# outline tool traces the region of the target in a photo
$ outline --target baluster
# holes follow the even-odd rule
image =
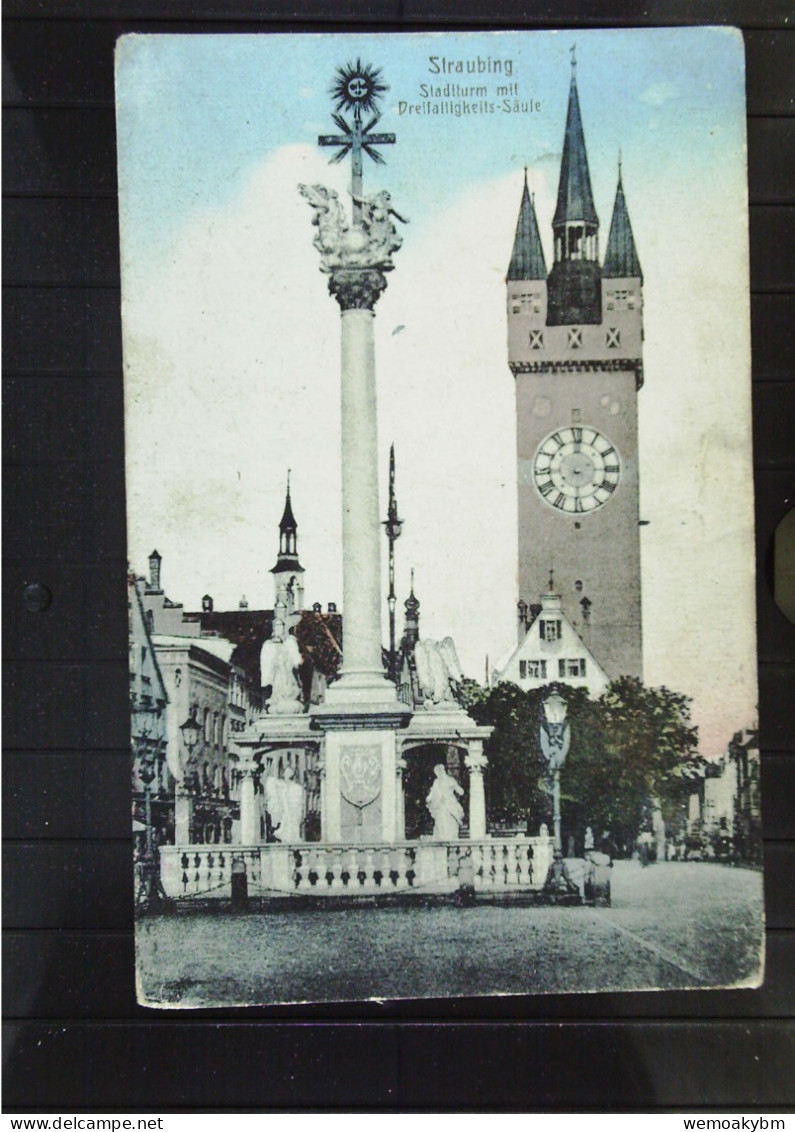
[[[373,887],[374,859],[374,852],[372,847],[366,847],[363,852],[363,856],[361,868],[362,876],[362,888],[366,891],[370,891]]]
[[[347,854],[347,861],[343,869],[343,873],[347,873],[347,881],[344,881],[346,889],[350,891],[354,891],[358,890],[360,884],[358,875],[359,869],[358,853],[356,847],[350,847]]]
[[[412,848],[405,850],[406,862],[407,862],[406,875],[407,883],[409,887],[413,887],[416,876],[415,864],[416,858],[416,850]]]
[[[321,880],[322,870],[321,855],[317,850],[313,849],[308,852],[306,859],[307,864],[304,882],[304,888],[310,888],[315,887]]]
[[[403,886],[402,863],[400,859],[401,855],[398,850],[389,850],[386,855],[388,860],[387,868],[388,873],[383,884],[389,889],[398,889]]]
[[[342,877],[343,868],[342,853],[342,849],[334,849],[332,852],[332,862],[331,866],[332,880],[331,886],[332,890],[337,892],[342,891],[344,887]]]

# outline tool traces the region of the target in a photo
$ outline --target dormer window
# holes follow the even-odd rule
[[[561,638],[562,624],[560,620],[556,619],[542,619],[539,624],[539,634],[541,639],[550,642],[559,641]]]

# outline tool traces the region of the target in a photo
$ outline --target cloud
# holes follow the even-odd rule
[[[640,100],[645,103],[655,106],[659,106],[678,96],[677,90],[673,84],[668,82],[662,82],[653,84],[645,89],[640,96]]]

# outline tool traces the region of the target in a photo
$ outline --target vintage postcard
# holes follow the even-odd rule
[[[754,590],[744,58],[741,34],[726,27],[647,30],[380,35],[128,35],[118,42],[116,65],[123,298],[129,575],[132,784],[139,1001],[165,1007],[588,991],[759,986],[764,970]]]

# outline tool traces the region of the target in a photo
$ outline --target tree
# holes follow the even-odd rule
[[[486,692],[476,686],[467,690],[467,710],[476,721],[495,728],[484,749],[490,761],[487,776],[489,817],[493,821],[528,822],[535,833],[542,820],[551,826],[551,798],[546,764],[540,748],[539,732],[544,700],[555,691],[566,699],[571,735],[570,750],[561,775],[563,824],[565,836],[574,835],[579,845],[589,824],[597,838],[607,829],[618,843],[631,846],[654,798],[660,799],[664,816],[681,806],[683,773],[696,748],[698,730],[690,725],[689,699],[665,688],[649,688],[635,678],[624,677],[612,683],[598,701],[589,700],[586,689],[556,683],[526,692],[514,684],[503,683]]]
[[[612,683],[594,706],[601,731],[601,749],[597,752],[599,762],[596,766],[586,752],[577,752],[573,744],[568,766],[567,789],[589,807],[592,827],[599,825],[627,847],[633,843],[638,831],[649,818],[652,799],[660,802],[664,818],[670,820],[681,805],[683,771],[697,749],[697,729],[690,724],[690,699],[665,687],[649,688],[635,677],[622,677]]]

